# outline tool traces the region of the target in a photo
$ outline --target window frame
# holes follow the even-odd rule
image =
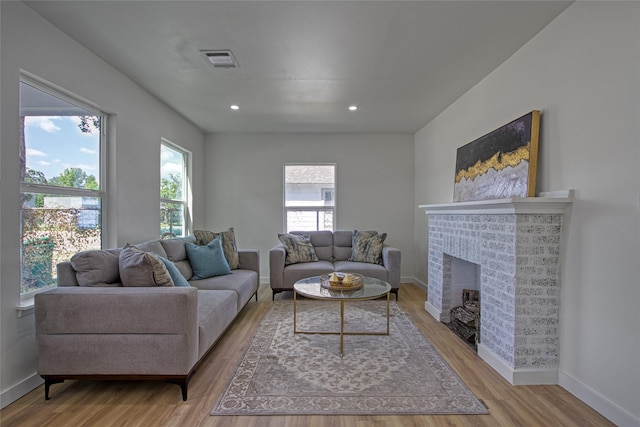
[[[328,162],[316,163],[312,163],[293,162],[283,164],[283,177],[282,181],[283,185],[283,229],[285,233],[287,233],[295,229],[289,230],[288,223],[288,213],[291,211],[332,212],[332,218],[331,231],[336,230],[337,218],[337,164]],[[332,200],[332,204],[328,206],[321,206],[287,205],[287,184],[286,179],[287,167],[291,166],[331,166],[333,169],[333,188],[331,192]],[[322,199],[321,200],[326,201],[325,194],[329,188],[325,187],[320,188]],[[294,230],[298,232],[303,230]]]
[[[192,203],[191,185],[192,175],[192,153],[179,145],[165,138],[161,138],[161,153],[163,145],[181,154],[183,158],[183,169],[182,173],[183,179],[183,186],[182,190],[183,200],[166,198],[160,197],[160,209],[162,209],[162,204],[166,203],[175,204],[181,204],[183,207],[182,211],[183,213],[183,226],[182,237],[187,236],[192,233],[192,217],[191,219]],[[160,237],[163,238],[161,229]],[[161,186],[158,191],[161,192]],[[162,164],[159,165],[162,169]],[[160,223],[160,230],[162,227]]]
[[[97,107],[64,90],[25,74],[20,74],[20,84],[26,84],[46,94],[71,104],[100,118],[99,147],[99,190],[94,190],[83,188],[64,187],[53,185],[30,183],[26,182],[19,178],[20,194],[28,193],[48,195],[85,197],[96,198],[100,200],[100,248],[105,248],[105,240],[108,235],[108,223],[107,216],[109,200],[108,193],[107,170],[108,166],[109,114]],[[57,287],[57,283],[51,286],[22,293],[23,249],[23,240],[24,232],[22,218],[22,212],[23,206],[20,206],[20,291],[20,303],[31,301],[36,294]]]

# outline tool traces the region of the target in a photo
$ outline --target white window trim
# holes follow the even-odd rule
[[[108,205],[108,174],[107,169],[108,147],[109,143],[107,130],[109,126],[109,114],[98,107],[75,95],[68,91],[43,81],[32,75],[21,71],[20,82],[25,83],[45,93],[68,102],[99,116],[101,121],[100,132],[100,154],[99,158],[100,168],[100,190],[78,189],[71,189],[67,187],[61,187],[20,182],[20,192],[39,193],[45,194],[52,192],[63,195],[84,195],[90,197],[99,197],[101,201],[101,247],[105,248],[105,240],[108,235],[108,223],[107,219]],[[34,298],[36,294],[47,291],[52,288],[46,288],[20,294],[19,303],[16,307],[19,318],[34,313]]]

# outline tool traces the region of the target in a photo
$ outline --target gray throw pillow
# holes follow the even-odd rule
[[[92,250],[80,252],[72,256],[70,260],[72,267],[76,272],[76,276],[79,286],[102,287],[121,286],[119,272],[119,255],[120,249],[109,249],[105,250]]]
[[[144,251],[133,245],[126,244],[120,253],[119,260],[119,269],[122,285],[126,287],[175,286],[165,265],[157,255]]]

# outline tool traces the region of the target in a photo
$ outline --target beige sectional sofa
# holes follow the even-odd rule
[[[352,261],[352,247],[354,235],[354,231],[349,230],[325,231],[293,231],[289,234],[298,235],[308,235],[318,261],[287,263],[287,250],[283,244],[278,244],[269,251],[270,277],[270,285],[272,289],[272,298],[275,299],[275,295],[283,291],[291,291],[296,281],[308,277],[334,272],[345,272],[356,273],[386,281],[392,286],[391,292],[395,294],[397,300],[400,282],[401,262],[401,251],[388,245],[382,245],[380,263]],[[376,232],[360,232],[362,233],[377,234]]]
[[[38,360],[38,372],[45,381],[45,399],[49,398],[50,385],[69,379],[114,379],[163,380],[181,385],[183,400],[187,400],[188,383],[198,364],[255,294],[256,301],[259,282],[259,252],[254,250],[238,250],[239,266],[229,274],[189,281],[189,286],[122,286],[118,272],[118,261],[122,248],[79,253],[71,261],[58,264],[58,287],[35,296],[36,337]],[[150,241],[135,245],[143,251],[155,254],[171,261],[187,281],[193,277],[193,272],[185,246],[186,242],[195,243],[195,238],[192,236],[178,239]]]

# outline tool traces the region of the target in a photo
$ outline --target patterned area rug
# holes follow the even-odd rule
[[[339,357],[339,335],[293,334],[293,303],[289,301],[276,301],[265,317],[227,388],[213,409],[210,415],[293,415],[334,414],[339,415],[372,414],[488,414],[487,408],[470,391],[395,302],[391,303],[390,335],[344,335],[344,356]],[[312,330],[339,331],[339,303],[299,299],[297,309],[297,329],[305,331]],[[345,331],[386,331],[386,301],[345,302]]]

